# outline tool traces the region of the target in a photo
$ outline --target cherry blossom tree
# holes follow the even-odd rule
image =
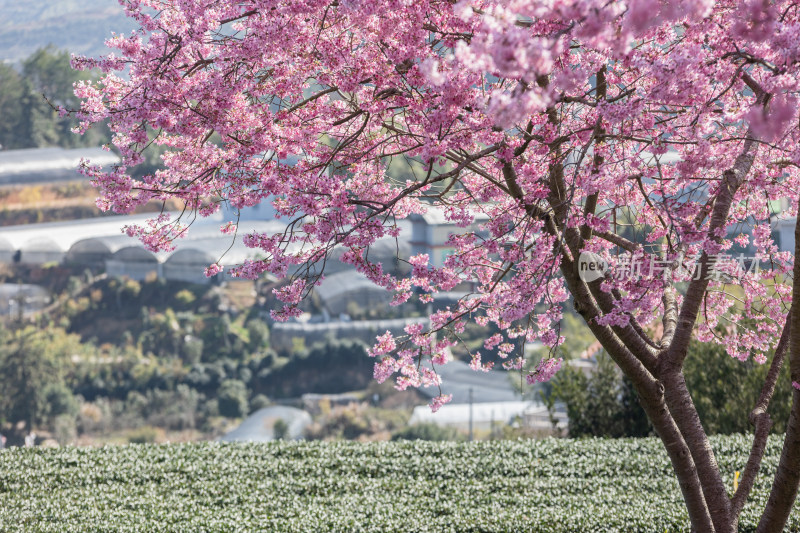
[[[77,68],[99,68],[106,74],[97,82],[79,84],[81,129],[107,120],[123,163],[109,172],[85,163],[100,192],[99,207],[125,214],[151,200],[180,199],[189,213],[210,216],[224,201],[238,209],[269,200],[287,225],[283,233],[239,236],[263,257],[232,268],[229,274],[251,280],[267,273],[287,280],[276,295],[287,305],[273,313],[276,319],[292,318],[334,254],[392,294],[397,305],[470,282],[475,289],[455,306],[431,314],[429,326],[411,325],[404,336],[382,335],[371,351],[378,381],[395,376],[398,389],[440,384],[437,370],[469,320],[501,330],[485,342],[485,350],[498,350],[508,368],[525,370],[530,383],[549,379],[558,369],[559,322],[565,305],[572,305],[634,387],[671,460],[695,531],[732,532],[758,474],[771,422],[767,410],[780,368],[788,357],[792,378],[800,382],[800,333],[800,314],[791,312],[791,300],[799,298],[792,253],[779,251],[771,233],[774,220],[794,216],[798,205],[800,149],[796,110],[800,53],[800,4],[783,0],[461,0],[125,0],[125,10],[142,26],[139,32],[109,39],[116,53],[102,59],[75,58]],[[681,373],[691,338],[725,345],[732,357],[771,365],[751,418],[754,428],[752,448],[736,492],[729,494]],[[400,235],[402,219],[436,208],[465,231],[449,238],[454,252],[436,269],[425,254],[408,258],[410,275],[398,278],[369,257],[376,240]],[[800,478],[800,390],[795,392],[781,459],[758,531],[781,531],[794,502]],[[162,215],[146,226],[126,228],[153,250],[166,248],[187,230],[186,219]],[[135,181],[128,173],[152,144],[165,147],[164,169]],[[529,364],[513,350],[521,338],[551,347],[551,356]],[[474,352],[471,366],[478,372],[491,366]],[[431,403],[434,410],[450,398],[443,393]],[[235,222],[220,230],[235,233]]]

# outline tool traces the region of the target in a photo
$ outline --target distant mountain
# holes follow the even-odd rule
[[[16,62],[28,56],[36,50],[49,44],[80,55],[98,56],[109,52],[103,42],[113,33],[129,33],[135,26],[132,20],[126,17],[117,0],[0,0],[0,61]]]

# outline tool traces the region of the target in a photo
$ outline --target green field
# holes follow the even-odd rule
[[[639,531],[643,532],[688,531],[686,515],[670,464],[656,439],[603,440],[547,440],[535,441],[504,441],[469,443],[322,443],[143,445],[97,448],[13,449],[0,452],[0,531],[467,531]],[[780,452],[780,439],[772,438],[754,494],[744,512],[741,531],[753,530]],[[731,489],[735,470],[742,470],[749,442],[742,436],[713,439],[718,459]],[[800,511],[790,518],[791,531],[800,529]]]

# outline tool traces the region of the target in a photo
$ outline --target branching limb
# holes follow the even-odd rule
[[[792,405],[779,464],[773,482],[771,492],[757,529],[757,533],[770,533],[782,531],[794,504],[800,483],[800,390],[793,389]],[[800,381],[800,333],[800,313],[790,312],[789,361],[792,381]],[[800,257],[800,216],[795,226],[795,257]],[[793,287],[792,302],[800,302],[800,283],[795,282]],[[795,281],[800,279],[800,261],[795,261],[793,273]]]
[[[701,257],[698,265],[699,275],[690,282],[681,310],[678,317],[675,332],[667,351],[661,359],[659,363],[665,367],[670,367],[672,371],[681,368],[687,354],[688,347],[704,295],[709,283],[709,271],[711,267],[711,262],[708,254],[704,252]],[[732,167],[724,172],[723,179],[715,201],[708,229],[708,235],[714,237],[719,229],[724,227],[736,193],[744,181],[751,168],[758,150],[759,144],[752,139],[753,131],[748,131],[748,138],[745,142],[742,151],[736,159]]]
[[[738,518],[751,490],[759,470],[766,447],[767,439],[772,422],[767,411],[770,402],[789,346],[789,337],[792,311],[787,316],[785,325],[770,366],[757,403],[750,415],[750,421],[755,427],[755,433],[750,453],[738,488],[732,498],[732,513],[734,517]]]
[[[662,319],[663,333],[660,343],[662,347],[667,347],[671,344],[677,326],[678,314],[676,291],[674,287],[666,287],[662,300],[664,311],[664,315]]]

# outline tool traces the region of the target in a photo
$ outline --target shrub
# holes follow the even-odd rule
[[[250,414],[258,410],[271,405],[271,401],[266,395],[262,394],[258,394],[251,400],[250,405]]]
[[[159,429],[151,426],[145,426],[131,431],[128,436],[128,442],[134,444],[155,443],[159,436]]]
[[[444,427],[431,423],[421,423],[409,426],[393,433],[391,441],[404,440],[446,441],[464,440],[463,436],[454,428]]]
[[[175,299],[178,304],[183,307],[187,307],[193,303],[196,299],[195,295],[191,291],[187,289],[183,289],[175,294]]]
[[[276,440],[280,440],[285,439],[288,435],[289,428],[289,424],[284,420],[282,418],[278,418],[273,425],[273,436]]]
[[[231,418],[240,418],[244,416],[248,413],[248,394],[246,385],[241,380],[235,380],[229,379],[222,382],[218,392],[218,405],[220,415]]]

